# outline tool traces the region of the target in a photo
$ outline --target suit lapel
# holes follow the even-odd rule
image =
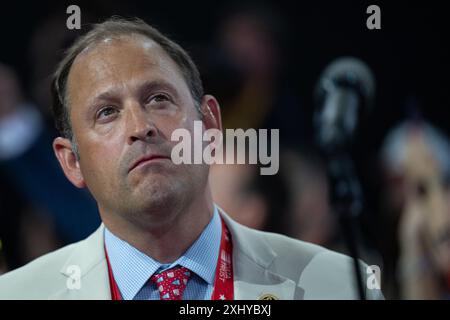
[[[230,231],[233,243],[233,262],[235,300],[276,299],[286,300],[293,299],[296,288],[295,282],[272,271],[270,267],[277,255],[271,248],[264,237],[237,223],[230,218],[220,207],[219,211]]]
[[[92,235],[85,240],[81,242],[75,248],[72,254],[59,271],[66,276],[66,281],[61,291],[57,293],[51,298],[56,299],[76,299],[85,300],[90,299],[107,300],[111,299],[107,265],[104,252],[104,225],[102,224]],[[74,284],[78,275],[80,276],[79,286]]]

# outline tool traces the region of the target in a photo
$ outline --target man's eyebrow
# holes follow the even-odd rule
[[[179,94],[178,91],[175,86],[168,82],[163,80],[154,80],[150,81],[147,81],[140,85],[138,89],[138,94],[141,96],[150,92],[158,90],[166,90],[168,91],[176,97],[174,98],[178,98]]]
[[[87,102],[88,110],[89,112],[93,112],[96,108],[95,108],[97,104],[101,101],[117,101],[120,99],[119,94],[121,89],[116,87],[108,87],[99,94],[97,94],[89,98]]]
[[[95,96],[90,100],[91,104],[93,104],[97,101],[104,100],[114,100],[118,98],[117,92],[119,92],[119,89],[112,88],[105,91],[100,94]]]

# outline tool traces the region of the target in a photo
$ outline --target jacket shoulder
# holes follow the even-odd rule
[[[281,274],[293,280],[301,287],[305,288],[305,298],[313,298],[326,299],[328,293],[330,298],[335,299],[336,297],[349,298],[358,298],[356,287],[356,279],[354,269],[354,262],[352,258],[348,256],[328,249],[318,245],[291,238],[284,235],[253,230],[255,232],[266,241],[277,257],[273,262],[271,268]],[[369,299],[384,299],[380,290],[369,290],[365,287],[366,297]],[[365,286],[368,278],[368,265],[359,259],[361,275]]]

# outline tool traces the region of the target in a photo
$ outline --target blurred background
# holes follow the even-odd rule
[[[33,2],[9,1],[0,4],[0,274],[21,266],[39,256],[69,243],[83,239],[97,228],[100,222],[95,203],[86,191],[76,189],[65,179],[53,154],[51,143],[56,134],[50,112],[50,78],[63,52],[79,34],[89,30],[89,24],[99,22],[113,15],[128,17],[138,16],[157,28],[187,49],[200,69],[206,92],[215,95],[221,104],[224,128],[275,128],[280,130],[280,170],[275,176],[260,176],[258,165],[213,165],[210,176],[215,201],[239,222],[258,229],[280,233],[348,254],[348,216],[334,205],[333,186],[329,177],[330,154],[316,143],[317,129],[312,120],[322,104],[315,94],[320,75],[330,63],[341,57],[350,56],[360,59],[370,68],[374,81],[374,96],[370,98],[372,106],[359,121],[357,132],[344,150],[354,165],[352,178],[357,178],[362,196],[358,196],[361,207],[350,219],[359,256],[368,263],[380,266],[383,291],[387,299],[446,299],[450,297],[450,150],[449,139],[450,121],[447,110],[450,106],[450,63],[448,18],[441,2],[418,5],[408,1],[224,1],[91,1],[37,1]],[[377,4],[381,10],[381,30],[369,30],[366,26],[367,6]],[[73,3],[81,8],[81,30],[68,30],[66,8]]]

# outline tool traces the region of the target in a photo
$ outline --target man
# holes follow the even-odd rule
[[[208,165],[176,164],[171,161],[172,131],[182,127],[192,132],[195,120],[203,121],[204,129],[221,129],[220,106],[213,96],[204,95],[198,70],[183,49],[140,20],[130,21],[112,19],[96,26],[71,47],[55,73],[53,91],[55,96],[54,113],[61,136],[54,140],[53,148],[67,178],[78,188],[87,187],[96,200],[103,225],[88,238],[44,256],[17,270],[0,277],[0,299],[261,299],[356,298],[351,262],[349,258],[316,246],[291,239],[281,235],[265,233],[247,228],[235,222],[213,202],[208,182]],[[375,298],[381,297],[378,290],[367,291],[367,296]]]

